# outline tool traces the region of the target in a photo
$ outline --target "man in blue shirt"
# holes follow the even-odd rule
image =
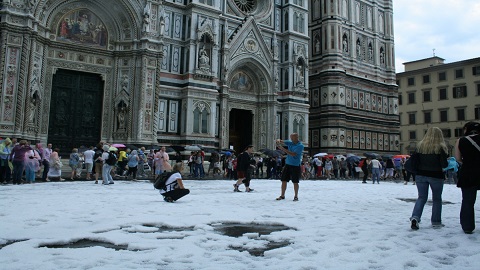
[[[297,133],[293,133],[289,136],[291,140],[285,140],[277,139],[276,141],[278,148],[284,151],[287,155],[285,166],[282,173],[281,179],[282,183],[281,190],[281,195],[275,200],[281,200],[285,199],[285,193],[287,186],[288,181],[291,179],[294,186],[294,201],[298,201],[299,182],[301,174],[301,164],[304,145],[299,141],[299,137]],[[286,145],[288,149],[285,148],[282,144]]]

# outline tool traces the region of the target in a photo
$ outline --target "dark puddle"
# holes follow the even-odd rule
[[[2,244],[0,244],[0,250],[5,247],[12,244],[25,241],[28,241],[28,239],[21,239],[19,240],[6,240],[6,242]]]
[[[407,202],[415,203],[417,199],[415,198],[416,199],[408,198],[396,198],[399,200]],[[454,203],[444,200],[442,200],[442,205],[454,204]],[[434,203],[430,200],[427,200],[427,205],[431,205]]]
[[[288,227],[284,225],[276,224],[241,223],[240,223],[223,223],[219,224],[212,224],[211,226],[218,232],[224,235],[232,237],[240,237],[246,234],[258,234],[258,238],[263,235],[268,235],[274,232],[289,230],[295,230],[294,228]],[[266,251],[284,247],[293,243],[287,240],[277,242],[266,239],[261,239],[268,242],[265,246],[258,248],[239,247],[230,245],[231,249],[239,251],[247,251],[250,255],[255,256],[263,256]]]
[[[120,250],[139,251],[139,249],[128,249],[128,245],[118,245],[108,242],[90,239],[80,239],[76,241],[68,243],[56,244],[48,244],[39,246],[39,247],[54,248],[87,248],[97,246],[103,247],[116,250],[116,251]]]
[[[163,225],[153,224],[142,224],[142,226],[152,228],[156,228],[159,230],[153,231],[151,232],[176,232],[193,231],[194,229],[194,227],[172,227]],[[140,232],[143,233],[145,232]]]

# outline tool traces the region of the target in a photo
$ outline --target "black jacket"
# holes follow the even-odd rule
[[[444,174],[442,169],[448,167],[448,160],[447,162],[448,154],[443,151],[439,154],[423,154],[419,153],[419,160],[417,170],[417,175],[421,175],[424,176],[437,178],[442,179],[444,178]]]

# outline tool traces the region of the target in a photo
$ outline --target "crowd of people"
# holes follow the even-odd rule
[[[290,134],[290,140],[276,139],[277,148],[285,155],[276,157],[264,157],[254,152],[254,145],[248,145],[238,156],[232,151],[210,154],[208,171],[204,173],[205,151],[192,152],[188,159],[187,163],[190,168],[190,176],[202,178],[209,174],[217,175],[236,180],[233,191],[240,192],[240,186],[244,185],[247,193],[255,190],[250,187],[252,176],[263,177],[263,168],[266,164],[266,178],[277,178],[281,180],[281,194],[275,200],[284,200],[288,182],[292,181],[294,189],[294,201],[298,201],[299,183],[302,178],[315,177],[326,177],[326,179],[337,179],[358,178],[360,170],[363,174],[363,184],[371,175],[372,183],[379,183],[381,179],[403,178],[406,185],[412,175],[418,191],[418,196],[410,220],[411,229],[418,230],[424,207],[427,201],[429,189],[432,189],[432,213],[431,220],[432,226],[438,228],[444,226],[441,219],[443,186],[446,180],[455,179],[456,184],[462,191],[462,203],[460,217],[461,226],[465,233],[470,234],[475,228],[475,213],[474,208],[477,192],[480,188],[479,166],[480,154],[480,122],[468,122],[464,127],[464,136],[457,140],[454,157],[448,157],[448,150],[444,140],[442,131],[436,127],[430,127],[410,158],[406,156],[399,159],[389,158],[385,160],[375,157],[348,160],[344,158],[330,157],[322,158],[316,157],[312,159],[304,155],[304,146],[296,133]],[[138,176],[142,177],[149,173],[156,179],[166,172],[172,172],[166,180],[168,188],[160,191],[166,202],[173,202],[190,193],[183,183],[184,162],[179,152],[175,154],[173,167],[165,147],[148,152],[143,148],[132,150],[125,147],[119,149],[101,141],[97,146],[81,151],[76,148],[72,149],[68,163],[71,169],[70,179],[79,178],[84,168],[86,172],[86,179],[98,181],[101,176],[103,186],[114,184],[113,177],[123,177],[135,180]],[[0,142],[0,182],[6,184],[11,180],[13,184],[34,183],[36,178],[46,181],[65,181],[62,177],[62,162],[59,156],[59,150],[50,144],[45,147],[40,143],[32,146],[29,141],[6,138]]]

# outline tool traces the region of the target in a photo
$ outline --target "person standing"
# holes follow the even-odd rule
[[[85,165],[87,176],[86,175],[86,180],[91,180],[91,176],[93,167],[93,158],[95,154],[94,148],[93,146],[89,146],[91,147],[83,153]]]
[[[38,153],[38,152],[33,149],[28,151],[27,151],[24,158],[25,162],[25,175],[26,183],[30,184],[35,182],[35,178],[36,172],[40,169],[39,164],[39,162],[41,159]]]
[[[32,149],[27,143],[25,140],[20,140],[19,144],[14,147],[13,148],[11,153],[10,154],[10,160],[12,160],[13,166],[13,185],[18,184],[18,185],[22,184],[22,175],[25,168],[25,161],[24,159],[26,155],[26,153]]]
[[[255,164],[255,162],[252,158],[253,149],[253,145],[248,145],[242,153],[238,156],[237,163],[237,175],[238,179],[234,185],[234,192],[240,192],[239,187],[242,183],[245,184],[246,192],[250,192],[254,189],[250,189],[249,186],[253,169],[256,167],[251,163]]]
[[[335,156],[332,161],[333,172],[335,179],[338,179],[339,175],[338,177],[339,166],[339,162],[336,156]]]
[[[55,180],[63,181],[66,180],[61,177],[62,172],[61,169],[63,165],[60,158],[58,154],[59,150],[60,149],[56,148],[52,152],[49,159],[49,168],[46,181]]]
[[[98,184],[98,180],[101,175],[103,176],[103,171],[102,173],[103,166],[103,162],[102,158],[103,152],[103,143],[99,143],[96,147],[94,156],[93,157],[94,162],[95,178],[95,184]]]
[[[144,177],[145,175],[145,169],[144,165],[146,161],[145,151],[145,147],[141,147],[138,152],[138,162],[137,175],[140,177]]]
[[[103,152],[101,158],[103,162],[102,171],[103,186],[104,185],[114,184],[113,178],[111,174],[112,169],[117,161],[117,158],[115,154],[116,148],[110,146],[104,143],[103,148]]]
[[[166,152],[166,147],[161,147],[161,149],[156,153],[154,157],[155,171],[155,177],[161,174],[167,170],[168,170],[167,166],[169,165],[169,156]]]
[[[131,175],[132,175],[132,180],[137,180],[137,171],[139,159],[137,152],[137,150],[133,150],[127,158],[128,159],[128,163],[127,164],[128,168],[127,177]]]
[[[43,171],[42,176],[42,181],[48,181],[48,178],[47,178],[50,167],[50,157],[53,151],[52,148],[52,144],[50,143],[48,143],[46,148],[43,149],[42,158]]]
[[[7,173],[11,170],[8,163],[9,163],[9,156],[11,152],[11,147],[12,143],[10,139],[6,138],[0,145],[0,183],[5,184],[7,184],[11,173]]]
[[[332,161],[328,158],[326,158],[324,165],[325,170],[326,180],[329,180],[330,179],[333,167],[333,165]]]
[[[480,123],[476,122],[469,122],[464,125],[464,137],[458,139],[455,146],[455,157],[457,161],[462,164],[458,176],[457,187],[461,188],[462,194],[462,202],[460,214],[460,223],[464,233],[469,234],[473,233],[475,226],[475,214],[474,207],[477,195],[477,190],[480,189],[480,167],[478,166],[480,158]],[[419,184],[417,178],[417,185]]]
[[[418,162],[416,165],[417,169],[416,178],[416,184],[418,192],[418,196],[410,219],[411,223],[411,229],[418,230],[423,210],[428,198],[429,186],[432,191],[432,198],[433,204],[432,209],[431,222],[433,227],[441,227],[443,226],[441,218],[442,208],[442,194],[444,182],[444,174],[442,169],[448,166],[447,157],[448,150],[444,141],[442,130],[437,127],[430,127],[423,138],[418,144],[417,148]]]
[[[379,184],[380,176],[380,171],[382,168],[382,166],[380,162],[375,158],[369,163],[372,165],[370,165],[372,169],[372,179],[373,183],[371,184],[375,184],[375,180],[377,180],[378,185]]]
[[[347,165],[347,161],[343,158],[342,157],[339,163],[340,171],[340,179],[346,179],[347,177],[346,178]]]
[[[275,200],[281,200],[285,199],[285,192],[287,187],[287,183],[291,180],[294,186],[294,201],[298,201],[299,182],[301,175],[301,168],[300,168],[304,146],[299,140],[299,137],[297,133],[293,133],[289,136],[291,140],[286,140],[284,141],[280,139],[276,139],[277,146],[287,154],[287,157],[285,162],[285,166],[282,172],[281,179],[282,183],[281,188],[281,195]],[[288,149],[285,148],[282,144],[286,145]]]
[[[78,167],[80,163],[80,157],[78,153],[78,149],[77,148],[73,148],[69,158],[69,165],[71,169],[71,175],[70,180],[72,180],[73,181],[76,176],[76,174]]]

